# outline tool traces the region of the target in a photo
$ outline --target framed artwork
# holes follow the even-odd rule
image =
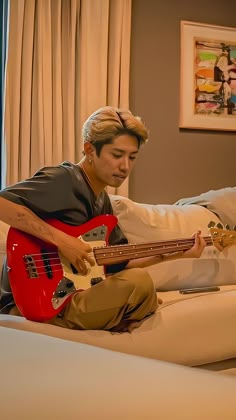
[[[179,124],[180,128],[187,128],[211,130],[227,130],[236,131],[236,28],[209,25],[195,22],[181,21],[181,45],[180,88],[180,120]]]

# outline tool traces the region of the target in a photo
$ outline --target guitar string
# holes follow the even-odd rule
[[[181,244],[175,245],[174,250],[173,249],[173,245],[166,246],[164,247],[159,245],[153,246],[147,246],[143,248],[138,243],[138,247],[132,247],[128,246],[129,250],[127,251],[127,245],[124,247],[114,246],[114,248],[110,247],[105,247],[97,248],[95,247],[93,252],[87,254],[92,257],[92,256],[96,257],[103,258],[112,258],[121,256],[124,251],[126,251],[124,257],[129,255],[145,253],[156,252],[164,253],[175,252],[181,249]],[[51,252],[46,252],[34,254],[28,254],[24,257],[35,257],[39,256],[39,259],[34,258],[34,262],[45,262],[46,257],[49,256],[51,261],[60,258],[57,251],[53,252],[49,251]],[[183,249],[193,244],[192,240],[188,242],[187,241],[182,245]],[[42,256],[43,253],[44,259]],[[55,255],[55,257],[51,256]]]
[[[58,260],[59,258],[59,262],[57,263],[50,264],[50,267],[47,269],[44,265],[42,266],[38,266],[34,267],[37,269],[37,274],[42,274],[47,273],[45,274],[50,274],[52,270],[50,269],[53,268],[53,272],[61,271],[63,270],[61,262],[59,256],[57,258],[53,258],[54,260]],[[41,262],[46,262],[42,259],[39,259],[35,260],[36,263]],[[138,254],[142,254],[143,251],[141,249],[141,252],[136,252],[137,257],[135,258],[138,258]],[[59,269],[55,269],[55,267],[59,267]],[[162,253],[166,253],[166,249],[165,248],[165,252]],[[104,257],[109,259],[109,255],[108,257]],[[34,254],[37,255],[41,255],[39,254]],[[102,259],[101,257],[100,261]],[[161,254],[156,254],[159,255]],[[111,258],[113,258],[112,256]],[[103,265],[102,263],[101,265]],[[42,268],[42,272],[41,270]]]
[[[171,244],[175,244],[177,248],[182,242],[183,242],[186,246],[189,241],[189,245],[190,244],[194,243],[194,239],[190,238],[185,239],[184,237],[182,240],[172,240],[168,241],[167,246],[165,241],[152,242],[144,243],[140,242],[140,243],[133,244],[111,245],[99,247],[94,247],[93,249],[97,252],[101,251],[102,252],[106,251],[107,252],[111,252],[124,250],[125,248],[129,248],[133,249],[140,248],[143,246],[147,248],[150,247],[154,248],[155,247],[159,247],[163,244],[165,244],[165,247],[171,246]],[[41,257],[42,253],[49,256],[52,255],[58,255],[58,251],[50,251],[44,252],[42,251],[41,253],[27,254],[25,254],[26,257],[31,256],[36,256],[40,255]],[[212,239],[207,237],[208,238],[204,238],[207,243],[212,244]],[[88,253],[92,255],[94,253]]]
[[[169,243],[163,247],[160,247],[161,243],[159,243],[154,246],[149,243],[145,248],[145,243],[132,244],[134,245],[128,244],[115,246],[99,247],[95,247],[93,252],[88,253],[89,256],[94,256],[94,252],[96,254],[102,253],[104,257],[109,257],[109,251],[112,255],[111,257],[117,256],[114,254],[122,255],[122,249],[124,252],[125,248],[131,248],[130,253],[138,253],[156,251],[163,251],[164,254],[170,252],[171,246],[171,243]],[[44,257],[49,256],[49,257],[54,255],[57,256],[50,259],[55,259],[60,258],[57,251],[50,251],[48,252],[39,253],[31,254],[26,254],[25,257],[29,257],[29,256],[33,257],[40,256],[44,255]],[[193,244],[195,240],[190,239],[186,240],[183,240],[182,247],[185,247]],[[176,243],[176,241],[173,241],[174,247],[175,249],[171,252],[175,252],[181,248],[181,242]],[[208,245],[213,245],[211,238],[204,238]],[[234,238],[228,241],[229,245],[234,242]],[[40,261],[44,262],[44,258],[34,260],[37,262]],[[219,238],[219,239],[213,241],[219,243],[223,240]],[[141,247],[144,246],[144,249]],[[129,253],[127,250],[127,254]]]

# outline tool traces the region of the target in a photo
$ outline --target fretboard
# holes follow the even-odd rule
[[[129,244],[108,246],[102,247],[95,247],[93,250],[96,261],[98,265],[106,265],[118,263],[128,260],[136,259],[151,256],[156,256],[164,254],[169,254],[174,253],[180,251],[185,251],[191,248],[194,244],[195,238],[184,238],[182,239],[177,239],[165,241],[150,242],[146,243]],[[207,246],[213,245],[212,238],[209,236],[204,238]]]

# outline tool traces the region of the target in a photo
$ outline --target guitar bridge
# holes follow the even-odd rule
[[[39,277],[37,269],[35,264],[34,257],[33,259],[32,255],[24,255],[23,258],[25,262],[26,269],[29,278],[37,278]]]

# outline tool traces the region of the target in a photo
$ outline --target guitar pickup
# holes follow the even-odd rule
[[[53,278],[53,274],[49,257],[49,254],[47,250],[46,249],[42,249],[41,251],[43,263],[44,263],[45,270],[46,276],[47,274],[48,279],[52,279]]]

